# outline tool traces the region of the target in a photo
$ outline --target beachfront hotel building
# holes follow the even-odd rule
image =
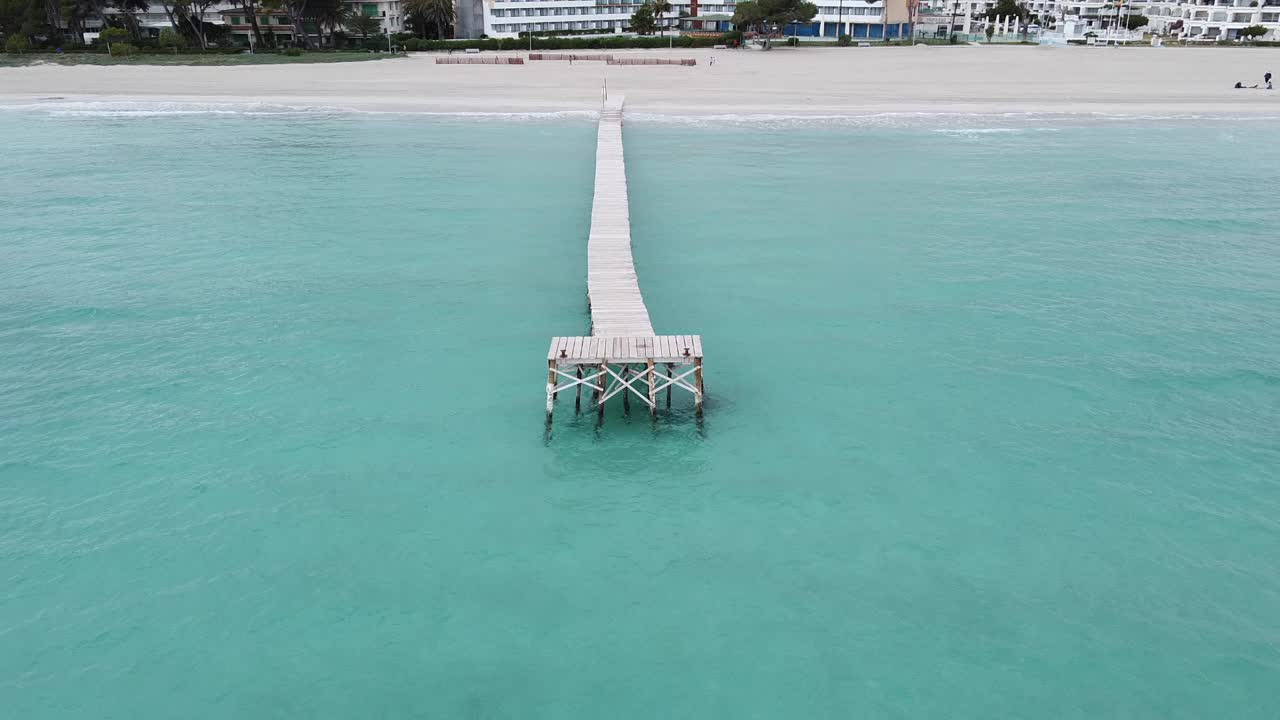
[[[1269,30],[1262,40],[1280,40],[1280,0],[1185,0],[1180,2],[1157,2],[1145,3],[1144,13],[1149,18],[1149,27],[1153,31],[1194,41],[1236,40],[1241,29],[1254,25],[1261,25]]]
[[[455,30],[460,38],[497,37],[515,37],[524,32],[585,31],[623,32],[628,29],[631,17],[642,0],[457,0],[455,15],[458,19]],[[905,11],[905,0],[816,0],[820,12],[811,22],[792,24],[786,28],[786,35],[832,39],[846,33],[856,39],[872,40],[910,36],[910,28]],[[723,32],[732,29],[730,20],[736,9],[736,2],[689,0],[672,4],[672,10],[659,18],[659,25],[669,33],[682,30],[696,32]]]
[[[1095,1],[1085,2],[1066,0],[1027,0],[1024,4],[1030,14],[1042,19],[1052,18],[1055,23],[1075,22],[1085,29],[1101,29],[1111,27],[1128,15],[1145,15],[1148,19],[1147,31],[1193,41],[1237,40],[1240,29],[1258,24],[1269,29],[1263,40],[1280,40],[1280,0],[1128,0],[1124,3]],[[933,11],[934,17],[951,12],[961,17],[967,8],[972,18],[978,18],[996,7],[996,0],[926,0],[921,5]]]

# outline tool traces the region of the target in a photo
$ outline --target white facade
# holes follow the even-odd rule
[[[1071,20],[1088,29],[1109,28],[1115,25],[1118,13],[1122,22],[1125,15],[1146,15],[1149,21],[1146,31],[1193,40],[1229,40],[1237,38],[1239,30],[1252,25],[1262,25],[1269,30],[1262,40],[1280,40],[1280,0],[1130,0],[1120,7],[1114,2],[1082,2],[1070,0],[1028,0],[1023,3],[1031,14],[1043,18],[1054,18],[1056,24]],[[961,16],[967,4],[975,18],[994,8],[996,0],[924,0],[923,5],[941,14],[957,8]]]
[[[584,30],[600,30],[621,32],[629,27],[631,17],[641,4],[641,0],[623,2],[616,0],[483,0],[483,33],[491,37],[513,37],[522,32],[542,32]],[[883,26],[884,0],[869,3],[864,0],[818,0],[819,14],[810,22],[790,28],[792,35],[835,38],[841,33],[878,40],[887,30]],[[659,18],[659,26],[674,34],[681,15],[693,12],[692,4],[686,0],[672,3],[672,10]],[[736,11],[736,2],[718,2],[698,3],[697,17],[729,17]],[[890,37],[896,37],[899,29],[888,30]],[[464,28],[459,28],[459,35],[466,35]]]
[[[631,17],[640,6],[640,2],[597,2],[593,0],[485,0],[484,5],[484,33],[491,37],[513,37],[522,32],[541,32],[579,30],[605,30],[620,32],[628,26]],[[690,12],[690,4],[672,4],[672,12],[662,15],[658,20],[659,26],[673,28],[680,12]],[[704,11],[709,6],[700,6],[700,13]]]
[[[1189,0],[1182,2],[1157,2],[1145,3],[1144,13],[1148,16],[1151,31],[1170,34],[1183,39],[1211,41],[1237,39],[1239,30],[1254,25],[1261,25],[1269,30],[1262,40],[1280,40],[1280,0]]]
[[[405,31],[405,19],[403,14],[400,0],[363,0],[359,2],[347,2],[353,12],[368,15],[379,18],[382,26],[382,31],[388,33],[396,33]]]

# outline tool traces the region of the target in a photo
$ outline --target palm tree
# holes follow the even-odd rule
[[[358,13],[354,13],[345,21],[345,27],[355,33],[359,33],[366,41],[371,33],[375,33],[381,28],[381,24],[378,18]]]
[[[665,25],[663,19],[663,15],[672,11],[672,6],[668,0],[653,0],[652,5],[652,9],[660,30],[660,34],[665,34]]]
[[[345,26],[353,14],[351,8],[342,0],[311,0],[307,6],[308,17],[314,22],[321,37],[321,42],[323,46],[323,36],[325,27],[329,29],[331,45],[333,33],[338,29]]]
[[[444,39],[444,28],[453,24],[455,18],[453,0],[405,0],[404,7],[412,14],[420,16],[426,24],[433,24],[436,28],[437,39]]]

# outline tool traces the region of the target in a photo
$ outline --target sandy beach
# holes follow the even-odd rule
[[[1257,84],[1265,71],[1280,71],[1280,55],[1264,49],[1204,48],[1155,48],[921,47],[779,49],[771,52],[687,50],[631,52],[635,55],[697,58],[697,67],[609,66],[594,62],[529,62],[522,66],[435,65],[432,53],[370,63],[277,65],[226,67],[46,65],[0,69],[0,101],[12,104],[40,99],[223,102],[255,102],[416,111],[544,111],[589,110],[598,107],[603,85],[625,94],[630,109],[641,112],[706,114],[727,113],[806,115],[840,115],[873,112],[980,112],[1223,113],[1280,114],[1280,92],[1231,89],[1236,80]]]

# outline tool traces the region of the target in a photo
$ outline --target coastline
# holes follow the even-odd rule
[[[1266,71],[1280,70],[1280,56],[1254,49],[969,47],[917,47],[891,48],[781,48],[772,52],[720,50],[624,51],[615,54],[696,58],[697,67],[612,66],[591,62],[529,62],[522,66],[439,66],[428,52],[377,63],[211,67],[187,66],[76,66],[38,65],[0,69],[0,103],[7,106],[71,102],[198,103],[257,104],[372,112],[437,113],[555,113],[597,110],[605,86],[626,94],[629,111],[652,115],[834,117],[889,113],[989,114],[1022,113],[1145,115],[1280,115],[1280,92],[1231,89],[1237,79],[1252,84]]]

